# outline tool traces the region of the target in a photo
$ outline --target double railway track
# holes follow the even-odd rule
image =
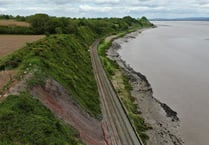
[[[98,88],[99,94],[101,98],[101,104],[103,116],[103,122],[107,128],[108,132],[108,139],[107,144],[110,145],[143,145],[140,138],[137,135],[130,122],[130,121],[127,116],[117,95],[114,90],[111,83],[107,77],[107,76],[104,70],[97,52],[97,47],[99,43],[99,40],[96,40],[92,45],[90,48],[91,59],[94,73]]]

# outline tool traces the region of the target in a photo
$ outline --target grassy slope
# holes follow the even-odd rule
[[[56,80],[66,88],[73,98],[76,101],[91,115],[95,117],[101,116],[99,97],[97,90],[96,83],[94,79],[88,47],[83,41],[82,39],[73,35],[52,35],[54,36],[47,37],[35,43],[29,44],[25,47],[8,56],[3,58],[0,61],[0,70],[9,69],[17,69],[19,72],[17,76],[18,80],[24,73],[34,72],[34,77],[28,81],[29,88],[35,85],[43,85],[48,77]],[[17,104],[14,102],[21,102],[23,95],[21,94],[12,101],[8,97],[0,106],[1,113],[0,114],[0,134],[0,144],[33,144],[42,145],[49,144],[69,144],[77,144],[80,142],[75,140],[77,139],[72,128],[68,126],[62,126],[62,128],[66,128],[65,132],[56,130],[53,126],[57,120],[60,123],[54,116],[41,114],[37,117],[36,113],[40,113],[44,111],[44,109],[40,110],[36,110],[42,105],[29,97],[25,99],[24,103],[32,105],[37,112],[29,112],[27,118],[24,111],[18,111],[18,109],[12,109],[12,106]],[[45,134],[43,130],[46,124],[52,125],[51,134]],[[56,139],[54,136],[61,136],[61,141]],[[33,129],[33,134],[31,135],[27,131]],[[9,118],[12,111],[12,118]],[[5,126],[5,130],[1,130],[4,126]],[[48,139],[53,141],[48,143]],[[5,89],[10,87],[6,85]],[[24,123],[24,119],[28,119]],[[4,119],[8,120],[5,123]],[[49,136],[49,139],[44,138]],[[49,114],[51,113],[47,110]]]
[[[29,44],[25,48],[21,49],[9,56],[0,61],[0,69],[8,69],[19,68],[19,75],[29,71],[33,71],[35,75],[34,79],[30,80],[30,85],[40,84],[44,83],[45,79],[51,77],[59,82],[64,86],[79,104],[89,112],[93,116],[98,116],[101,112],[99,106],[99,99],[95,82],[92,70],[91,62],[89,53],[88,46],[79,39],[73,35],[54,35],[43,39],[35,43]]]
[[[26,94],[22,94],[19,96],[9,96],[0,106],[0,145],[21,145],[25,144],[30,145],[59,145],[79,145],[83,144],[77,140],[73,136],[77,136],[77,132],[62,122],[55,118],[53,114],[37,100],[33,99],[30,95]]]

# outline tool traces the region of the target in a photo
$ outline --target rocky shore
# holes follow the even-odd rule
[[[153,96],[153,92],[151,86],[146,77],[142,74],[138,72],[136,72],[123,60],[121,58],[118,52],[117,51],[121,48],[121,44],[124,43],[128,42],[129,40],[133,39],[143,31],[144,30],[138,30],[138,31],[128,34],[125,36],[121,38],[114,40],[111,47],[110,48],[107,53],[107,56],[111,59],[116,61],[120,67],[120,69],[122,72],[130,77],[130,82],[133,88],[131,92],[133,97],[135,97],[139,106],[141,114],[141,116],[146,120],[144,121],[150,125],[153,128],[149,130],[148,129],[147,134],[150,138],[147,143],[149,145],[183,145],[184,143],[179,131],[180,126],[179,123],[180,121],[178,117],[176,112],[171,109],[168,105],[161,102],[155,98]]]

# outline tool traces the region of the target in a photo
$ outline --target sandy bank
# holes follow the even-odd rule
[[[117,51],[117,50],[121,48],[120,45],[127,42],[131,39],[133,39],[143,31],[139,30],[137,31],[129,34],[122,38],[113,41],[112,47],[108,50],[107,54],[109,58],[116,61],[119,65],[122,72],[127,75],[131,78],[131,84],[133,88],[132,93],[131,91],[132,94],[136,99],[140,109],[142,117],[144,118],[147,123],[151,125],[153,129],[147,131],[147,135],[148,134],[150,138],[147,143],[149,145],[183,145],[184,143],[179,131],[179,118],[177,117],[177,113],[170,108],[170,107],[163,103],[162,103],[155,98],[153,96],[153,92],[151,86],[147,80],[145,76],[140,73],[134,71],[130,66],[126,64],[124,60],[122,60]]]

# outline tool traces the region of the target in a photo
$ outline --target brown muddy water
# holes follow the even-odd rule
[[[158,26],[157,28],[145,30],[142,34],[138,35],[135,39],[131,39],[127,42],[122,44],[122,49],[118,50],[123,60],[137,71],[145,75],[151,84],[155,97],[162,102],[168,104],[171,108],[177,112],[181,122],[181,131],[186,145],[209,145],[209,22],[153,22]]]

